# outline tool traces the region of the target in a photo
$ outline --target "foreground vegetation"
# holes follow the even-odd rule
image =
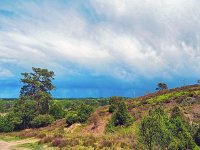
[[[163,83],[157,88],[157,92],[133,99],[127,99],[120,97],[112,97],[108,99],[93,99],[89,98],[84,100],[56,100],[51,97],[51,92],[54,88],[52,81],[54,78],[54,73],[45,69],[33,68],[33,73],[23,73],[23,79],[21,80],[23,84],[20,94],[20,98],[14,101],[0,100],[0,110],[1,114],[0,121],[0,134],[3,140],[10,139],[15,139],[34,138],[38,139],[36,143],[29,143],[21,144],[21,146],[32,149],[39,148],[39,149],[51,147],[66,149],[147,149],[151,150],[158,149],[179,150],[194,149],[198,150],[200,145],[200,85],[187,86],[174,89],[168,89],[167,85]]]

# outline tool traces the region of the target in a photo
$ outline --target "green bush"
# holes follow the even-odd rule
[[[184,119],[184,117],[181,111],[178,107],[174,107],[172,110],[170,119],[164,112],[165,111],[159,108],[151,111],[150,111],[148,116],[144,118],[141,122],[139,136],[140,134],[140,141],[150,150],[154,148],[159,147],[162,149],[177,150],[192,149],[196,146],[192,137],[191,133],[189,132],[191,127],[190,126]]]
[[[129,126],[133,123],[133,119],[130,115],[128,111],[127,106],[124,102],[121,102],[118,104],[117,111],[113,114],[112,119],[112,124],[115,126]]]
[[[66,122],[68,126],[69,126],[75,123],[85,123],[88,119],[93,111],[94,111],[94,107],[88,105],[82,104],[81,104],[77,111],[71,111],[71,112],[69,111],[66,117]]]
[[[43,127],[50,125],[54,120],[53,116],[45,114],[46,115],[39,115],[32,120],[31,122],[32,126],[36,128]]]
[[[185,126],[183,121],[179,118],[176,118],[170,121],[171,122],[170,131],[172,136],[175,140],[170,142],[169,145],[169,146],[173,145],[177,145],[175,146],[178,147],[178,149],[176,150],[183,149],[193,149],[195,146],[195,144],[186,126]],[[175,143],[174,142],[174,141],[179,141]],[[171,143],[172,142],[174,143]]]
[[[51,115],[56,119],[60,119],[64,118],[65,113],[61,104],[60,103],[52,102],[50,105],[49,114]]]
[[[195,147],[195,143],[191,135],[190,130],[190,125],[186,122],[183,114],[180,108],[176,106],[172,109],[170,120],[170,124],[169,129],[173,138],[169,144],[169,147],[172,147],[171,150],[173,147],[174,146],[177,150],[182,149],[193,149]]]
[[[107,125],[106,126],[106,132],[114,132],[120,128],[123,127],[127,127],[131,125],[132,125],[133,121],[133,119],[129,113],[128,110],[127,105],[122,101],[117,104],[119,105],[116,105],[117,107],[111,119]]]
[[[75,123],[79,122],[79,116],[78,118],[77,114],[73,114],[71,113],[67,115],[66,120],[67,126],[70,126]]]
[[[184,117],[182,112],[180,108],[177,106],[176,106],[172,109],[171,114],[171,119],[179,118],[183,121],[184,121]]]
[[[157,146],[163,148],[166,146],[169,141],[169,135],[167,127],[168,123],[168,120],[165,114],[163,109],[159,108],[154,110],[153,110],[149,112],[149,116],[143,118],[140,125],[139,132],[140,130],[139,136],[140,134],[140,141],[149,149],[153,149],[154,146]]]
[[[118,105],[122,100],[123,102],[123,98],[122,97],[112,96],[114,97],[110,97],[109,103],[109,105],[110,103],[109,112],[112,113],[117,110],[118,106]]]
[[[12,112],[13,115],[21,120],[21,123],[17,123],[15,127],[16,131],[17,130],[25,129],[31,127],[31,122],[36,115],[38,115],[38,113],[37,108],[36,110],[37,105],[35,101],[30,100],[22,101],[24,100],[19,100],[14,106]]]
[[[12,132],[14,130],[15,126],[11,119],[8,115],[4,116],[1,116],[0,119],[0,132]]]
[[[91,106],[83,104],[84,105],[80,105],[82,106],[80,107],[77,114],[79,118],[79,122],[81,123],[85,123],[87,121],[91,114],[94,110],[95,109]]]
[[[180,139],[175,138],[173,139],[172,139],[168,146],[168,150],[183,150],[184,149],[184,145],[182,143]]]

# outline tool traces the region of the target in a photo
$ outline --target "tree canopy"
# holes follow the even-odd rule
[[[52,80],[54,80],[54,72],[52,71],[48,71],[47,69],[35,68],[34,67],[32,68],[33,72],[29,73],[22,73],[23,79],[22,77],[21,81],[23,84],[23,85],[20,92],[20,98],[23,100],[35,100],[37,103],[37,108],[39,112],[39,113],[44,114],[48,112],[49,108],[49,100],[53,99],[52,98],[51,95],[51,91],[56,87],[52,84]]]

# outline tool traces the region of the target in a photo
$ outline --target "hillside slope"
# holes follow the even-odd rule
[[[160,107],[164,109],[166,113],[170,115],[171,109],[175,106],[179,106],[181,109],[187,121],[191,124],[195,123],[200,125],[200,85],[192,85],[179,88],[165,90],[157,92],[136,98],[126,100],[128,110],[134,119],[134,124],[127,128],[121,127],[115,128],[114,132],[110,133],[106,132],[106,126],[111,118],[112,114],[108,112],[109,106],[105,106],[97,108],[95,112],[91,116],[86,124],[74,124],[69,127],[66,126],[65,118],[56,122],[50,126],[38,129],[30,129],[18,132],[3,134],[5,136],[16,136],[28,138],[34,137],[41,140],[39,143],[43,144],[47,144],[47,146],[52,146],[59,147],[63,149],[136,149],[137,145],[137,141],[138,127],[142,118],[148,114],[149,110]]]

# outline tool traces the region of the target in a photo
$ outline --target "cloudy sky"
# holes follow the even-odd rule
[[[56,0],[0,0],[0,97],[18,97],[21,84],[20,85],[21,72],[30,72],[32,66],[36,67],[47,68],[55,72],[56,76],[54,82],[57,88],[52,94],[56,97],[105,97],[114,95],[129,96],[138,96],[149,92],[153,92],[158,82],[166,82],[170,88],[187,84],[194,84],[200,77],[200,0],[96,0]]]

